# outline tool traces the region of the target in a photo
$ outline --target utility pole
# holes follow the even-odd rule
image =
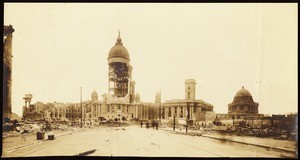
[[[186,111],[186,134],[188,131],[188,109]],[[189,104],[187,102],[187,109],[189,106]]]
[[[175,114],[173,114],[173,131],[175,131]]]
[[[161,110],[161,89],[160,92],[160,101],[159,114],[159,119],[161,124],[161,115],[162,117],[161,113],[162,115]]]
[[[81,129],[82,127],[82,87],[80,87],[80,99],[81,113]]]

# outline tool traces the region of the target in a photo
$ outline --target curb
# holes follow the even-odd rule
[[[257,144],[250,143],[238,141],[225,138],[220,138],[212,136],[207,136],[209,135],[202,134],[201,136],[203,137],[216,139],[219,140],[223,140],[227,141],[232,142],[243,144],[256,146],[264,148],[272,149],[276,150],[283,151],[290,153],[292,153],[296,154],[298,152],[295,150],[285,148],[273,147]],[[190,134],[184,133],[180,133],[182,132],[175,131],[175,134],[188,135]],[[169,131],[173,132],[173,130],[163,129],[161,127],[161,130]],[[191,135],[194,136],[199,136],[197,135]],[[190,132],[188,133],[192,133],[194,132]]]
[[[276,150],[283,151],[291,153],[296,153],[296,151],[291,149],[284,148],[274,147],[267,146],[258,144],[249,143],[238,141],[228,139],[224,138],[213,137],[213,136],[202,135],[202,137],[211,138],[219,140],[223,140],[227,141],[232,142],[243,144],[256,146],[265,148],[272,149]]]

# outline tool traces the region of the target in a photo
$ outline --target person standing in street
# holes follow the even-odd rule
[[[142,129],[143,124],[142,120],[140,123]]]
[[[149,127],[149,122],[147,120],[146,125],[147,130]]]
[[[151,124],[154,130],[155,126],[155,121],[153,120]]]

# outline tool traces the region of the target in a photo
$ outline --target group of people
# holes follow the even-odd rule
[[[151,123],[151,125],[153,128],[154,130],[156,127],[156,131],[158,129],[158,125],[159,125],[157,121],[153,120]],[[147,129],[148,129],[150,124],[149,121],[146,121],[145,124]],[[141,128],[142,128],[144,123],[142,122],[144,121],[140,121]]]

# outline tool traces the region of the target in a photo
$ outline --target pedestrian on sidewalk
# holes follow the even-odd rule
[[[142,129],[143,124],[142,120],[140,123]]]
[[[158,122],[155,123],[156,129],[157,131],[158,129]]]

